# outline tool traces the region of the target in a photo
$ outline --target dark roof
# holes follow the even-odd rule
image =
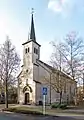
[[[32,41],[38,45],[41,46],[41,45],[36,42],[35,30],[34,26],[33,13],[32,14],[31,23],[31,27],[30,34],[28,39],[25,43],[21,44],[24,45]]]
[[[55,69],[51,66],[42,61],[37,59],[37,60],[43,64],[47,67],[52,70],[53,70]]]
[[[26,42],[21,45],[24,45],[32,41],[38,45],[40,46],[38,47],[42,46],[35,41],[31,40],[30,40]]]
[[[58,70],[55,68],[42,61],[37,59],[37,61],[41,62],[43,64],[51,70],[55,72],[59,71],[58,72],[59,74],[60,70]],[[67,77],[68,78],[73,80],[71,76],[66,73],[62,71],[61,70],[61,74]],[[74,82],[75,82],[75,81],[74,80]]]
[[[34,80],[33,81],[40,84],[41,84],[41,82]]]
[[[22,71],[18,74],[17,78],[21,75]]]
[[[33,13],[32,14],[31,25],[30,38],[31,40],[36,41],[35,31],[34,26]]]

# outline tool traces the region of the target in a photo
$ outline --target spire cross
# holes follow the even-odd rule
[[[32,8],[32,10],[31,14],[35,13],[34,12],[34,8]]]

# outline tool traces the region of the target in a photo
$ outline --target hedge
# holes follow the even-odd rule
[[[53,108],[57,108],[66,109],[67,108],[67,104],[65,103],[60,104],[58,103],[54,103],[50,106]]]

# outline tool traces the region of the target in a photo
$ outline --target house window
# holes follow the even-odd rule
[[[28,53],[29,51],[29,46],[28,48]]]
[[[66,93],[66,82],[64,85],[64,93]]]
[[[71,85],[70,87],[70,95],[71,93]]]
[[[27,53],[27,47],[25,50],[25,53]]]
[[[75,96],[75,91],[76,91],[74,87],[74,94]]]

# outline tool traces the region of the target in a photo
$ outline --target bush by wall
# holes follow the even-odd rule
[[[52,103],[51,107],[54,108],[66,109],[67,108],[67,104],[65,103],[60,104],[58,103]]]

